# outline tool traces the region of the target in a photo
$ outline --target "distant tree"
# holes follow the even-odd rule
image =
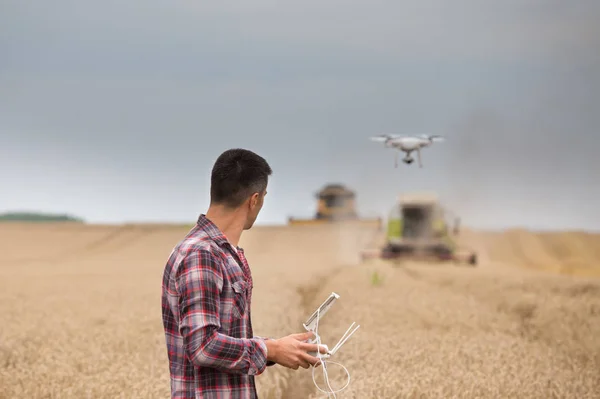
[[[55,214],[32,212],[8,212],[0,214],[0,222],[14,221],[27,222],[74,222],[81,223],[85,220],[66,214]]]

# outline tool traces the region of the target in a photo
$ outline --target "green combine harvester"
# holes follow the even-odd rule
[[[392,209],[387,222],[386,243],[383,248],[375,251],[367,250],[362,252],[362,260],[374,258],[385,259],[402,259],[436,261],[450,261],[472,265],[477,265],[477,257],[475,252],[460,249],[453,238],[459,233],[458,218],[454,222],[454,227],[450,233],[447,221],[447,213],[440,205],[436,196],[429,194],[415,194],[402,196]]]

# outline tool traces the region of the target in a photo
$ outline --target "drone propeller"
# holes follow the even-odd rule
[[[429,141],[432,142],[443,141],[445,140],[443,136],[439,135],[428,135],[422,134],[424,135],[420,135],[419,137]]]
[[[398,138],[403,136],[397,135],[382,134],[377,136],[372,136],[370,139],[373,141],[380,142],[384,142],[388,140]]]
[[[431,141],[445,141],[445,138],[443,136],[439,135],[431,135],[427,138]]]

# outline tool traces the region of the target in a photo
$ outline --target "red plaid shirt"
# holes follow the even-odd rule
[[[205,215],[201,215],[196,225],[173,250],[165,267],[162,285],[162,316],[170,368],[171,398],[176,399],[207,398],[230,399],[257,398],[254,376],[262,373],[268,365],[275,364],[266,360],[267,348],[263,338],[253,336],[250,308],[253,284],[250,270],[242,248],[234,248],[219,229]]]

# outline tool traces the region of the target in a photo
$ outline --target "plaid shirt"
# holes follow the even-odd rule
[[[250,269],[241,248],[234,248],[219,229],[205,215],[201,215],[197,223],[182,241],[175,246],[167,262],[164,272],[162,286],[162,316],[170,368],[171,398],[176,399],[207,398],[230,399],[257,398],[254,376],[262,373],[266,367],[275,364],[266,360],[267,350],[264,338],[253,336],[250,308],[253,284]]]

